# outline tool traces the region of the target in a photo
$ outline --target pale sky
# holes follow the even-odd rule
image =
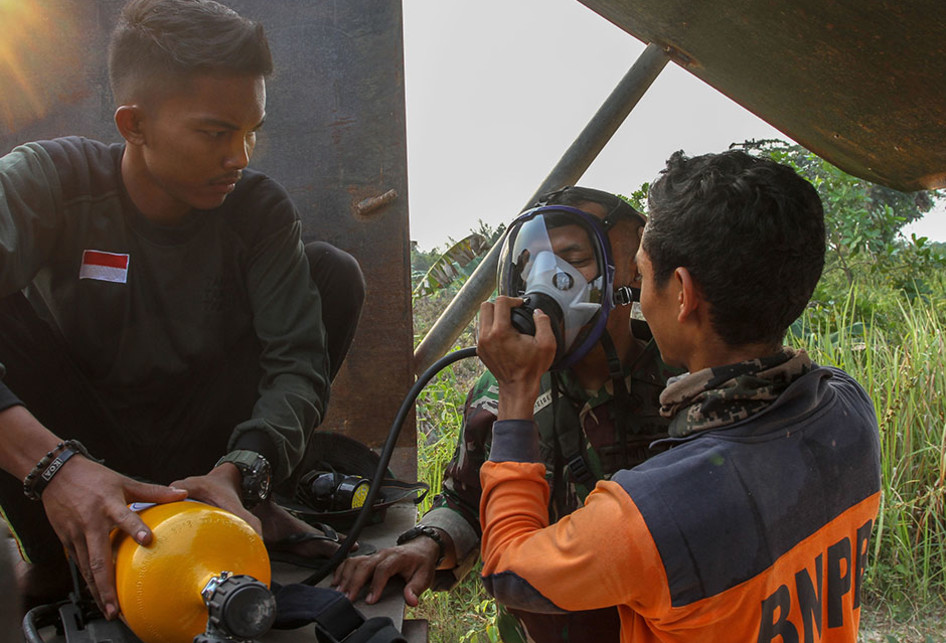
[[[403,0],[407,113],[408,165],[411,236],[425,251],[467,235],[480,219],[492,225],[512,220],[643,50],[645,45],[575,0]],[[679,148],[691,155],[725,150],[732,143],[754,138],[787,138],[774,128],[670,62],[579,183],[586,186],[627,194],[654,178],[670,155]],[[940,208],[915,227],[918,233],[946,242],[946,214]]]

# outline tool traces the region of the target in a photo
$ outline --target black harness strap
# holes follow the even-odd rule
[[[556,455],[556,469],[553,479],[553,484],[559,481],[559,472],[562,462],[567,466],[573,480],[583,486],[590,492],[600,478],[596,475],[586,460],[584,443],[585,435],[579,417],[564,417],[565,413],[564,405],[558,405],[559,393],[556,376],[553,372],[552,385],[553,415]],[[631,399],[621,362],[609,333],[605,330],[600,339],[608,363],[609,375],[612,381],[614,401],[611,412],[622,454],[622,467],[626,468],[631,465],[628,450],[628,438],[631,422]],[[577,431],[562,431],[560,427],[575,424],[579,427]],[[553,485],[553,494],[557,487]]]
[[[569,470],[572,480],[584,487],[589,491],[594,488],[598,478],[587,464],[584,455],[584,431],[577,413],[571,404],[559,404],[560,397],[558,387],[557,377],[553,374],[552,380],[553,418],[553,426],[557,459],[557,463],[553,484],[559,476],[562,461]],[[562,427],[568,428],[563,432]],[[575,430],[570,429],[574,426]]]
[[[548,510],[549,517],[551,522],[555,522],[559,519],[556,500],[562,487],[562,477],[564,461],[558,428],[559,424],[558,417],[560,402],[558,379],[556,372],[549,372],[552,412],[552,423],[554,458],[554,464]]]
[[[612,339],[606,329],[602,335],[600,340],[608,362],[609,372],[613,386],[614,404],[612,410],[612,420],[614,421],[622,451],[622,467],[629,467],[629,461],[627,439],[630,422],[631,401],[629,392],[626,383],[622,366]]]

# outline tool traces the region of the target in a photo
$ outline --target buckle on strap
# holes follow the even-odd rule
[[[567,466],[574,480],[585,487],[590,491],[595,485],[598,479],[591,471],[588,467],[583,457],[579,454],[568,461]]]

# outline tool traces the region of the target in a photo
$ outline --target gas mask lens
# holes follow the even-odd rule
[[[535,334],[532,311],[540,309],[549,316],[557,344],[557,350],[553,369],[567,367],[582,357],[600,337],[611,303],[609,296],[613,271],[607,238],[594,218],[579,210],[564,206],[545,206],[525,212],[511,226],[501,253],[498,277],[498,294],[524,298],[524,305],[513,310],[512,323],[520,332]]]

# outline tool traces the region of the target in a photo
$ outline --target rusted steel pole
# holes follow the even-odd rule
[[[543,193],[567,185],[576,183],[627,117],[670,59],[668,52],[652,42],[635,62],[526,204],[526,209]],[[493,291],[499,252],[503,242],[499,239],[447,307],[414,352],[413,369],[416,377],[447,351],[478,310],[479,305]]]

